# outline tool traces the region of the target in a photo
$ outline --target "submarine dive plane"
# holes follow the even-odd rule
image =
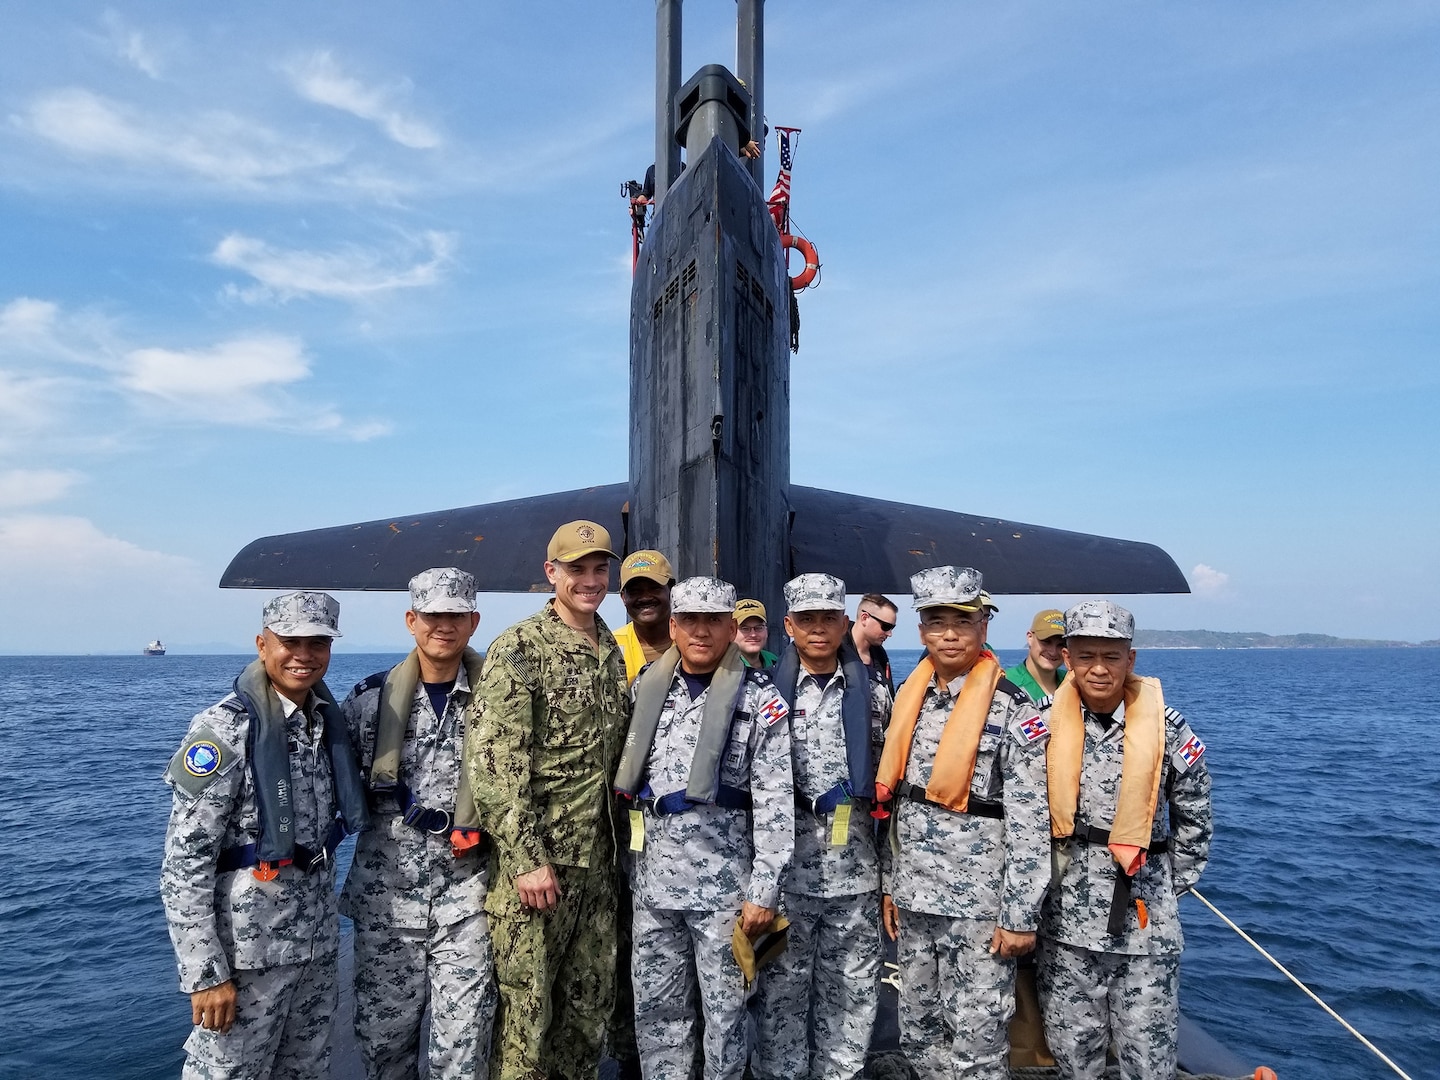
[[[946,562],[980,568],[991,593],[1150,593],[1190,591],[1172,557],[1153,545],[790,484],[790,353],[792,294],[785,251],[761,185],[763,156],[747,161],[738,152],[753,138],[763,143],[763,0],[737,0],[737,73],[712,63],[681,85],[681,0],[657,0],[655,209],[635,266],[630,313],[629,476],[620,483],[267,537],[251,542],[235,556],[221,578],[221,587],[404,591],[411,575],[429,566],[453,564],[473,573],[482,592],[548,591],[540,556],[557,525],[584,517],[607,527],[622,554],[648,547],[666,552],[680,576],[718,575],[779,611],[783,581],[798,573],[821,570],[842,577],[851,592],[909,593],[912,572]]]

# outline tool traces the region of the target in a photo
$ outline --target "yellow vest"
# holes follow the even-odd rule
[[[626,624],[614,631],[614,637],[622,652],[626,668],[627,683],[633,683],[646,662],[643,650],[631,622]]]

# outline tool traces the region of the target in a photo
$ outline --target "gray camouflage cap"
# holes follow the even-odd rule
[[[917,611],[935,607],[949,607],[968,612],[978,611],[984,608],[983,576],[979,571],[969,567],[957,567],[946,565],[923,570],[910,577],[914,606]]]
[[[430,568],[413,577],[409,583],[411,610],[420,613],[462,613],[475,611],[476,582],[472,575],[455,567]]]
[[[1111,602],[1102,600],[1087,600],[1076,605],[1065,613],[1065,634],[1067,638],[1083,637],[1134,640],[1134,618],[1131,612]]]
[[[339,604],[335,598],[324,592],[312,591],[298,591],[278,596],[270,600],[263,609],[262,625],[278,636],[291,637],[321,637],[338,638],[342,635],[338,628]]]
[[[734,613],[736,601],[736,591],[734,586],[720,579],[712,577],[691,577],[676,583],[671,590],[671,609],[673,614],[692,613]]]
[[[845,583],[831,574],[817,573],[800,574],[785,584],[783,589],[788,611],[793,612],[820,610],[845,610]]]

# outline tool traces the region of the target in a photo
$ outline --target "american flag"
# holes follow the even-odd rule
[[[776,181],[768,200],[770,211],[778,229],[784,233],[788,224],[788,210],[790,198],[790,183],[793,158],[791,144],[791,133],[799,134],[800,129],[777,127],[780,155],[780,166]]]

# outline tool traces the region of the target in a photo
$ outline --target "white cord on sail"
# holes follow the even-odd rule
[[[1242,929],[1200,893],[1197,889],[1192,888],[1188,891],[1215,914],[1291,981],[1396,1073],[1405,1080],[1413,1080],[1400,1067],[1350,1024]]]

